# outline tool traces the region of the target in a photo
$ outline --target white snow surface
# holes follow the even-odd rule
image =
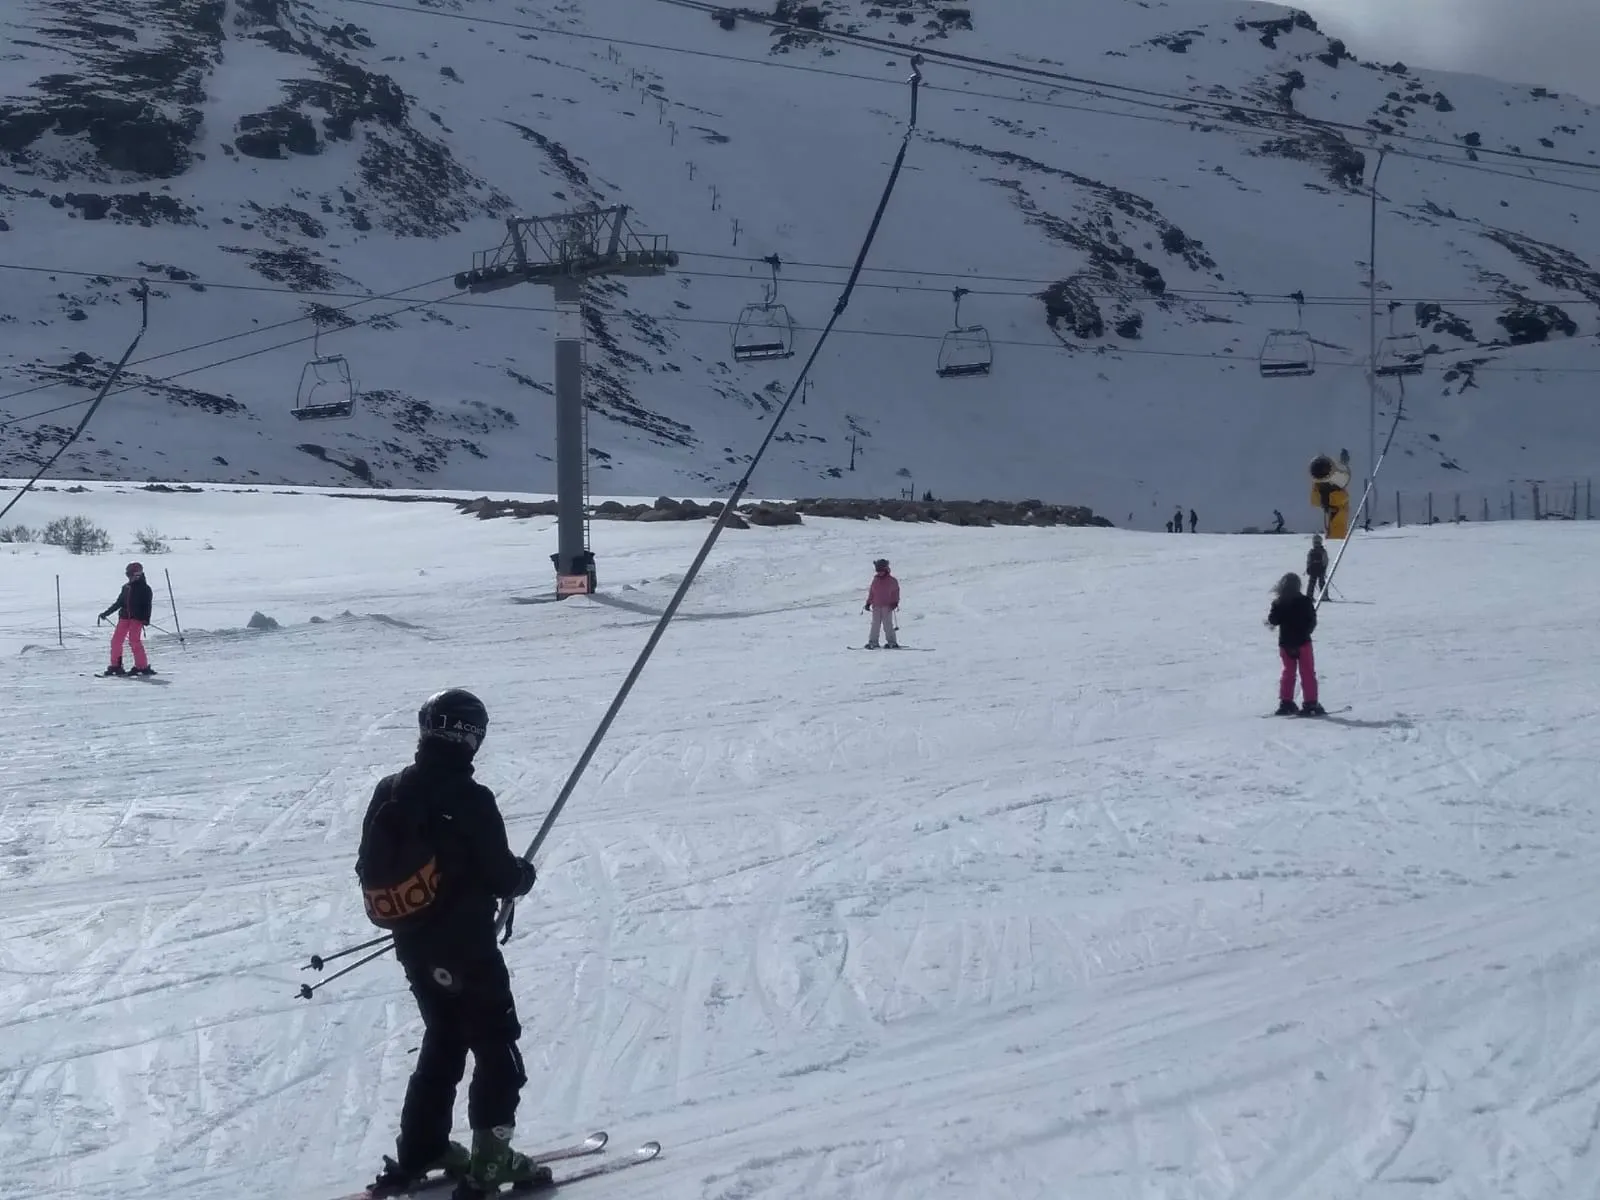
[[[1600,445],[1591,405],[1600,281],[1590,170],[1467,157],[1472,144],[1588,163],[1599,153],[1591,107],[1568,96],[1397,65],[1379,44],[1336,59],[1325,34],[1290,26],[1268,46],[1252,23],[1288,19],[1289,9],[1223,0],[1156,6],[1126,0],[995,0],[973,8],[973,29],[938,26],[938,4],[825,3],[831,28],[1133,87],[1349,123],[1306,159],[1263,151],[1292,121],[1242,128],[1217,111],[969,72],[932,57],[916,137],[858,290],[759,484],[775,495],[996,496],[1088,505],[1123,527],[1156,528],[1179,505],[1216,530],[1269,524],[1272,510],[1305,511],[1309,459],[1349,448],[1362,476],[1368,457],[1368,203],[1363,189],[1383,144],[1444,161],[1389,158],[1379,184],[1379,300],[1401,299],[1393,331],[1419,331],[1431,351],[1385,474],[1395,488],[1499,494],[1509,480],[1589,478]],[[231,5],[197,74],[195,161],[172,179],[137,177],[98,164],[83,137],[52,132],[0,167],[0,257],[11,263],[154,278],[152,325],[129,380],[59,467],[58,476],[552,490],[551,297],[532,287],[454,304],[449,278],[504,237],[503,218],[620,202],[684,256],[671,278],[624,281],[593,292],[589,382],[595,490],[636,494],[725,491],[742,469],[831,311],[876,205],[909,111],[905,55],[832,43],[777,45],[771,30],[744,20],[724,31],[703,11],[657,0],[482,0],[399,11],[331,0],[286,4]],[[46,390],[0,401],[0,469],[16,475],[54,449],[81,412],[91,373],[61,374],[75,353],[113,362],[134,330],[127,283],[7,271],[0,300],[0,395],[66,378]],[[403,120],[358,119],[344,141],[329,134],[314,103],[300,103],[322,151],[269,160],[233,153],[242,119],[284,103],[285,87],[325,80],[319,61],[389,83],[404,100]],[[14,49],[0,58],[0,96],[31,102],[45,78],[82,69],[85,38],[121,51],[119,6],[78,40],[62,30],[100,10],[65,0],[24,0],[8,18]],[[303,425],[288,415],[309,347],[308,309],[399,292],[352,309],[351,319],[394,313],[393,320],[327,332],[319,348],[347,354],[364,398],[351,423]],[[729,329],[743,305],[760,301],[772,253],[786,261],[780,295],[801,329],[793,361],[734,364]],[[972,288],[961,318],[983,323],[998,345],[988,379],[939,380],[932,370],[957,283]],[[49,198],[143,192],[192,208],[182,221],[83,220]],[[1262,380],[1256,362],[1268,329],[1304,322],[1323,365],[1309,380]],[[1511,347],[1497,319],[1523,303],[1560,305],[1577,334]],[[420,156],[421,137],[471,178],[457,186],[361,166],[367,152]],[[1050,323],[1042,295],[1055,283],[1094,293],[1105,327],[1092,336]],[[1332,152],[1367,157],[1342,185],[1329,176]],[[1416,325],[1415,300],[1441,303],[1443,315]],[[329,272],[321,284],[261,253]],[[1379,405],[1380,441],[1397,399],[1392,385]],[[198,0],[137,0],[154,15]],[[192,290],[186,278],[268,291]],[[1285,297],[1299,290],[1315,299],[1301,318]],[[1160,271],[1159,299],[1133,264]],[[185,393],[149,384],[176,371]]]
[[[529,1068],[518,1139],[532,1148],[605,1127],[619,1151],[652,1136],[667,1146],[658,1164],[580,1188],[585,1197],[1373,1200],[1408,1194],[1546,1200],[1592,1194],[1600,1099],[1596,763],[1591,734],[1600,676],[1583,618],[1600,583],[1600,532],[1590,524],[1510,523],[1379,532],[1353,544],[1316,638],[1329,719],[1271,719],[1278,659],[1263,620],[1271,581],[1301,557],[1301,539],[1155,535],[1109,530],[980,530],[822,521],[725,534],[541,855],[539,879],[508,946]],[[391,1144],[420,1023],[394,963],[386,958],[303,1002],[301,962],[370,936],[351,872],[360,819],[375,780],[409,759],[417,703],[437,687],[471,686],[492,711],[478,776],[498,793],[516,846],[531,837],[708,526],[598,525],[602,597],[542,604],[549,520],[476,522],[443,505],[212,489],[199,496],[99,486],[29,499],[30,518],[86,513],[113,532],[118,555],[77,559],[36,545],[0,549],[0,1198],[316,1200],[365,1183]],[[107,632],[92,621],[117,588],[125,548],[145,525],[169,535],[172,552],[143,557],[169,631],[168,569],[188,642],[151,631],[164,686],[97,678]],[[888,554],[904,586],[903,653],[860,653],[868,562]],[[55,575],[65,603],[66,649],[55,648]],[[245,630],[258,609],[282,628]]]

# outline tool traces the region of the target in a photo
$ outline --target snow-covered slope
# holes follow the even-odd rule
[[[0,262],[109,276],[0,271],[0,409],[18,419],[80,399],[133,333],[128,275],[159,285],[134,382],[182,377],[118,394],[59,470],[101,476],[550,489],[551,297],[533,287],[457,304],[451,277],[503,238],[503,218],[622,202],[638,228],[667,235],[683,261],[668,277],[595,288],[590,297],[590,432],[597,491],[719,491],[740,469],[800,361],[734,364],[728,329],[743,305],[761,300],[773,253],[804,355],[827,319],[878,197],[910,107],[905,54],[795,33],[677,0],[367,3],[350,0],[27,0],[7,10],[0,100]],[[1408,420],[1390,465],[1396,487],[1469,486],[1587,474],[1600,441],[1587,399],[1595,369],[1595,174],[1560,165],[1534,169],[1472,150],[1508,149],[1588,163],[1600,147],[1587,105],[1533,90],[1377,63],[1382,47],[1344,49],[1304,15],[1260,4],[994,1],[974,9],[836,0],[817,11],[824,27],[927,52],[920,130],[858,292],[759,485],[771,494],[1042,495],[1149,528],[1181,503],[1215,529],[1305,505],[1304,465],[1314,453],[1351,449],[1360,470],[1367,456],[1367,200],[1376,143],[1396,146],[1380,177],[1379,299],[1401,301],[1393,326],[1430,346],[1429,372],[1407,384]],[[354,421],[321,427],[290,418],[315,307],[330,321],[319,348],[348,355],[363,396]],[[999,342],[988,379],[939,380],[933,368],[957,283],[972,289],[960,312]],[[1304,321],[1324,365],[1311,379],[1261,380],[1255,364],[1267,330]],[[0,470],[15,474],[55,443],[81,407],[0,426]],[[947,52],[1192,98],[1195,105],[961,69]],[[1294,124],[1291,113],[1345,123],[1362,133]]]
[[[1317,637],[1326,701],[1354,709],[1321,722],[1269,719],[1278,660],[1260,619],[1286,550],[1282,538],[1160,537],[1105,530],[975,530],[822,522],[727,533],[549,841],[510,946],[530,1073],[518,1137],[535,1146],[603,1126],[620,1150],[653,1135],[668,1146],[661,1162],[582,1197],[1131,1200],[1378,1200],[1402,1193],[1565,1200],[1590,1188],[1597,1103],[1595,855],[1600,849],[1591,730],[1600,661],[1562,612],[1600,588],[1595,525],[1505,524],[1376,534],[1348,557]],[[446,684],[479,689],[493,713],[479,776],[501,794],[514,843],[529,839],[699,540],[691,525],[606,527],[607,596],[562,604],[512,604],[542,580],[547,520],[474,522],[445,506],[261,494],[161,494],[101,487],[29,499],[30,522],[82,512],[108,526],[119,548],[152,526],[174,546],[146,567],[170,570],[189,645],[153,635],[166,686],[87,678],[105,651],[92,615],[110,599],[119,561],[0,545],[0,1160],[0,1198],[319,1200],[357,1187],[387,1152],[419,1028],[397,968],[384,960],[300,1002],[303,960],[368,937],[350,866],[370,784],[409,755],[418,700]],[[902,653],[858,653],[865,563],[887,552],[905,586]],[[52,576],[61,574],[69,648],[55,651]],[[1468,561],[1486,587],[1417,587],[1458,577]],[[282,623],[275,633],[242,628],[255,610]]]

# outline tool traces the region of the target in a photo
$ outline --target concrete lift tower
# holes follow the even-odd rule
[[[557,598],[593,593],[598,578],[588,535],[587,454],[583,381],[584,353],[583,282],[605,276],[658,276],[678,264],[678,255],[668,250],[665,235],[636,235],[627,224],[627,205],[543,217],[507,219],[507,239],[495,250],[474,253],[473,269],[454,276],[455,287],[477,295],[527,283],[551,286],[556,306],[555,370],[558,548],[554,556]]]

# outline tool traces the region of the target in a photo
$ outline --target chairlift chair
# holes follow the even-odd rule
[[[1425,352],[1419,335],[1412,334],[1386,337],[1380,345],[1375,370],[1376,375],[1385,377],[1412,376],[1423,373],[1425,366]]]
[[[771,267],[773,279],[762,303],[746,305],[742,310],[733,330],[733,357],[740,362],[766,360],[791,357],[794,352],[794,323],[785,305],[777,303],[779,256],[773,255],[763,259]]]
[[[961,326],[959,312],[962,297],[968,293],[968,289],[956,288],[953,292],[956,308],[954,327],[943,336],[939,350],[936,372],[940,378],[953,378],[988,375],[993,362],[993,348],[987,329],[981,324]]]
[[[355,404],[355,390],[348,363],[343,355],[319,355],[306,364],[302,372],[293,415],[300,420],[322,420],[348,418],[353,415]]]
[[[1279,378],[1312,376],[1315,372],[1315,350],[1310,334],[1304,330],[1277,329],[1269,332],[1260,355],[1260,372],[1263,378]]]
[[[736,361],[753,361],[791,357],[793,353],[793,322],[785,306],[771,303],[747,305],[741,312],[734,333],[733,355]]]

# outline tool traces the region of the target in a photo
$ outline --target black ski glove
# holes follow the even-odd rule
[[[533,887],[536,881],[536,870],[533,864],[526,860],[519,860],[520,868],[520,876],[512,892],[513,897],[521,897],[527,894]]]

